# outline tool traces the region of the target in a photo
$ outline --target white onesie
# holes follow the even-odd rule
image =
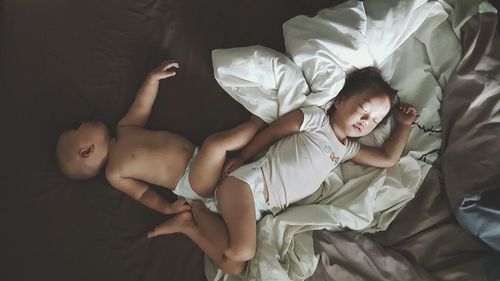
[[[271,147],[264,157],[265,159],[262,166],[263,175],[269,191],[269,204],[273,211],[286,208],[290,204],[300,200],[312,194],[317,190],[328,175],[338,164],[352,158],[358,153],[360,146],[358,142],[348,139],[343,144],[339,141],[329,123],[329,116],[320,107],[313,106],[301,108],[304,115],[303,122],[300,128],[300,132],[289,136],[280,140]]]

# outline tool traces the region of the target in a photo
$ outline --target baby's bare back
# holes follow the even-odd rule
[[[193,154],[195,147],[190,141],[179,135],[166,131],[153,131],[138,127],[132,126],[122,127],[117,129],[117,137],[110,145],[108,168],[119,172],[121,177],[128,177],[169,188],[174,189],[177,183],[184,173],[187,165]]]

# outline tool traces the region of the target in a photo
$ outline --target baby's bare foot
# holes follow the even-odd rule
[[[194,222],[191,211],[186,211],[177,214],[171,218],[160,224],[147,234],[147,238],[152,238],[161,235],[170,234],[179,232],[183,232],[190,228],[190,227],[194,226]]]

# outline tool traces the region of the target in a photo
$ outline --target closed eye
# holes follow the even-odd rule
[[[367,111],[361,104],[360,107],[364,112],[368,112]]]

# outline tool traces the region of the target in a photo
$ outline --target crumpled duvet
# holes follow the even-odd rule
[[[206,271],[208,280],[303,280],[313,274],[319,259],[313,254],[312,230],[325,229],[336,231],[347,229],[368,232],[385,230],[401,209],[413,198],[430,167],[438,155],[441,142],[441,130],[439,113],[442,91],[461,57],[460,27],[471,16],[480,12],[497,12],[489,3],[478,1],[425,1],[421,0],[383,1],[349,1],[337,6],[320,11],[315,17],[298,16],[286,22],[283,26],[287,55],[261,46],[216,50],[212,53],[215,78],[228,94],[250,111],[269,123],[286,113],[301,106],[316,105],[328,108],[331,100],[342,88],[346,74],[352,70],[374,65],[380,68],[385,79],[398,90],[402,100],[416,106],[420,116],[412,130],[408,143],[398,164],[392,168],[380,169],[345,163],[334,170],[315,193],[278,214],[265,216],[258,224],[257,253],[242,276],[226,276],[206,258]],[[365,145],[380,146],[389,135],[393,124],[389,122],[360,140]]]

